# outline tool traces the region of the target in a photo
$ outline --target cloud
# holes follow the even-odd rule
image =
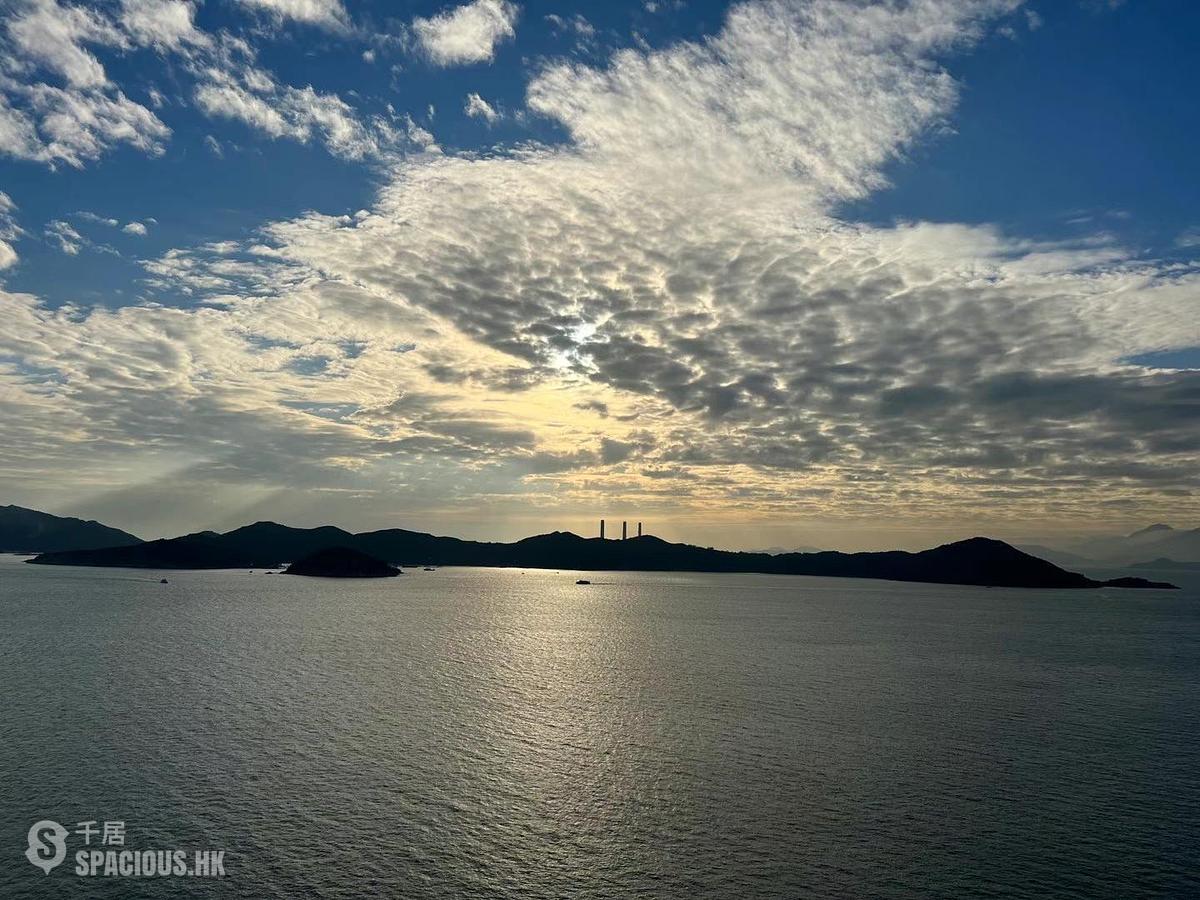
[[[151,46],[163,51],[176,51],[190,46],[205,47],[210,46],[210,38],[194,26],[195,6],[185,0],[122,0],[120,19],[122,27],[135,43],[142,46]]]
[[[126,143],[152,154],[159,153],[170,131],[151,111],[129,99],[109,81],[104,68],[88,46],[104,46],[123,50],[130,46],[130,36],[101,12],[77,6],[61,6],[53,0],[31,0],[18,6],[4,24],[0,49],[9,54],[4,66],[0,66],[0,152],[19,158],[52,164],[62,162],[77,168],[105,153],[114,144]],[[63,81],[61,86],[37,78],[38,72]]]
[[[147,233],[147,228],[145,224],[138,222],[131,222],[123,226],[121,230],[125,233],[138,236],[145,236]]]
[[[73,88],[100,87],[108,82],[103,66],[85,47],[87,43],[118,45],[125,44],[125,35],[104,17],[80,6],[61,6],[54,0],[28,0],[6,24],[7,37],[18,52],[28,60],[46,67],[64,78]]]
[[[1112,454],[1096,472],[1124,472],[1129,481],[1192,481],[1184,457],[1164,453],[1149,467],[1135,458],[1148,447],[1192,449],[1186,384],[1145,379],[1116,364],[1128,346],[1194,340],[1172,329],[1196,275],[1149,271],[1103,240],[1039,245],[986,228],[915,223],[882,230],[838,221],[831,205],[881,185],[880,166],[951,113],[958,88],[929,56],[971,41],[1006,4],[915,5],[860,18],[855,7],[830,4],[749,4],[735,9],[724,32],[707,44],[620,55],[608,69],[553,66],[530,86],[531,106],[569,127],[574,147],[485,160],[449,158],[407,167],[367,218],[345,225],[310,218],[271,229],[280,256],[332,279],[358,284],[436,316],[467,338],[523,361],[539,379],[579,378],[648,404],[669,428],[656,450],[658,462],[712,467],[750,464],[761,472],[799,472],[862,497],[870,480],[892,491],[900,480],[931,490],[939,471],[962,471],[963,490],[1020,477],[1052,490],[1079,476],[1081,459]],[[1019,428],[1011,392],[1024,384],[1040,397],[1037,424]],[[1115,398],[1141,393],[1153,416]],[[689,135],[687,155],[677,153],[679,133]]]
[[[51,220],[44,229],[43,233],[47,240],[65,254],[72,256],[78,255],[81,249],[88,249],[119,256],[119,251],[105,243],[98,243],[85,236],[69,223],[63,220]],[[118,224],[115,220],[107,219],[88,213],[79,213],[78,218],[112,227]]]
[[[302,88],[278,84],[269,72],[246,65],[239,68],[207,69],[207,78],[195,89],[195,100],[201,111],[210,116],[237,120],[271,138],[286,138],[305,143],[318,137],[333,155],[351,159],[378,158],[412,145],[424,148],[434,143],[432,137],[415,126],[410,119],[392,121],[376,116],[364,121],[349,104],[336,95],[317,92],[310,85]]]
[[[473,92],[468,94],[464,108],[464,112],[468,117],[484,119],[488,124],[492,124],[501,118],[500,113],[478,94]]]
[[[239,0],[243,5],[271,15],[278,21],[292,21],[337,30],[347,27],[348,17],[344,8],[339,0]]]
[[[154,156],[162,153],[172,131],[148,108],[130,99],[118,84],[112,82],[94,49],[126,54],[148,47],[164,58],[170,54],[182,63],[172,75],[192,79],[192,95],[203,114],[243,121],[268,137],[308,142],[319,138],[333,154],[350,159],[378,158],[413,145],[431,146],[433,139],[390,111],[388,115],[363,116],[338,95],[278,83],[273,74],[257,66],[255,46],[227,29],[209,35],[195,26],[196,4],[187,0],[125,0],[107,7],[66,6],[51,0],[24,0],[0,24],[0,49],[9,55],[0,68],[0,153],[53,166],[61,163],[80,168],[123,143]],[[339,28],[346,24],[344,10],[335,0],[242,0],[276,16]],[[155,109],[164,105],[165,97],[154,87],[147,92]]]
[[[160,155],[171,132],[151,111],[130,100],[119,90],[109,94],[67,90],[44,84],[34,84],[13,89],[12,93],[22,96],[27,105],[24,111],[0,105],[0,150],[16,157],[47,163],[63,162],[79,169],[88,161],[96,159],[116,144],[126,143],[151,155]]]
[[[957,97],[957,84],[943,68],[918,63],[973,39],[988,17],[1015,4],[1002,2],[966,3],[952,12],[939,2],[862,9],[854,4],[831,2],[790,3],[779,1],[735,5],[722,32],[708,43],[682,43],[657,53],[621,52],[606,70],[567,64],[551,66],[530,86],[529,106],[567,126],[578,146],[624,157],[632,164],[680,164],[674,149],[680,134],[694,134],[703,154],[686,163],[694,169],[714,173],[722,160],[730,166],[726,181],[740,181],[754,173],[776,176],[783,170],[826,199],[856,198],[884,185],[881,166],[949,114]],[[913,30],[897,29],[903,21]]]
[[[61,220],[55,220],[48,223],[44,231],[45,236],[59,247],[61,251],[68,255],[78,255],[81,246],[88,242],[68,223]]]
[[[417,18],[413,20],[412,28],[420,46],[429,60],[439,66],[471,64],[492,61],[498,43],[515,36],[515,24],[519,14],[519,8],[506,0],[474,0],[452,10],[445,11],[431,18]]]
[[[111,227],[116,227],[119,223],[118,219],[102,216],[90,211],[79,211],[76,215],[77,218],[97,224],[102,224]]]
[[[555,14],[549,14],[543,17],[553,28],[557,32],[571,31],[582,38],[592,38],[595,34],[595,27],[582,15],[577,13],[573,16],[566,17]]]
[[[224,159],[224,149],[221,143],[213,135],[209,134],[204,137],[204,145],[213,155],[219,159]]]
[[[1176,240],[1177,247],[1188,248],[1200,247],[1200,228],[1191,228],[1179,235]]]
[[[398,159],[374,203],[354,216],[307,215],[266,225],[250,240],[174,250],[147,264],[151,296],[159,283],[193,295],[193,308],[52,309],[25,295],[6,294],[0,345],[0,413],[16,426],[0,463],[42,485],[70,471],[74,483],[134,482],[157,466],[165,483],[237,496],[325,487],[314,513],[410,510],[560,511],[616,502],[701,517],[878,518],[882,509],[896,521],[1093,521],[1101,508],[1200,513],[1200,382],[1194,372],[1153,372],[1120,362],[1139,352],[1200,344],[1200,323],[1192,313],[1200,266],[1144,260],[1102,235],[1066,242],[1034,241],[987,226],[912,221],[881,228],[844,219],[839,205],[884,185],[883,168],[951,118],[959,87],[938,61],[1002,22],[1013,3],[960,1],[878,4],[767,1],[733,6],[723,29],[706,41],[618,53],[605,67],[550,64],[529,84],[528,105],[567,133],[566,143],[478,155],[433,154]],[[296,139],[329,138],[287,106],[288,90],[250,72],[212,81],[256,128]]]
[[[22,233],[15,219],[16,205],[8,194],[0,191],[0,271],[11,267],[18,262],[19,257],[12,245],[12,241],[19,237]]]

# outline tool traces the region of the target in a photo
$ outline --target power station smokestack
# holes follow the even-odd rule
[[[601,518],[600,523],[600,538],[602,541],[605,537],[605,520]]]
[[[622,540],[627,540],[627,521],[623,521],[622,526]]]
[[[642,535],[642,523],[638,521],[637,526],[637,536],[640,538]]]

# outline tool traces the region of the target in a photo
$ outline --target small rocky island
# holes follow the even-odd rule
[[[354,549],[342,547],[334,547],[315,551],[290,565],[282,574],[332,578],[369,578],[392,577],[402,574],[400,569],[363,552]]]

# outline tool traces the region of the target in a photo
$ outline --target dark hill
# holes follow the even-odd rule
[[[322,549],[341,546],[350,547],[355,545],[355,536],[339,528],[326,526],[309,529],[297,529],[271,522],[259,522],[230,531],[221,536],[222,543],[245,557],[265,560],[257,565],[275,565],[296,560]]]
[[[354,549],[343,547],[330,547],[313,552],[288,567],[283,574],[316,577],[339,578],[366,578],[393,577],[401,574],[399,569],[372,556]]]
[[[258,523],[221,535],[206,533],[122,548],[44,554],[29,562],[40,564],[158,568],[273,568],[328,547],[345,547],[391,563],[596,570],[677,571],[811,575],[995,586],[1054,588],[1093,588],[1106,584],[1066,570],[999,541],[976,537],[918,553],[899,551],[848,554],[837,552],[770,554],[725,551],[667,542],[649,535],[623,541],[586,538],[567,532],[554,532],[507,544],[468,541],[397,529],[354,535],[336,528],[297,529],[270,523]],[[1123,579],[1120,587],[1157,587],[1140,579]]]
[[[141,543],[141,538],[94,521],[68,517],[61,517],[35,510],[10,505],[0,507],[0,552],[32,553],[95,549]]]
[[[267,522],[260,522],[222,534],[206,531],[171,539],[162,539],[133,546],[87,551],[45,554],[30,561],[41,563],[89,566],[170,569],[244,568],[276,568],[327,547],[352,544],[356,536],[335,527],[298,529]]]
[[[1166,582],[1156,582],[1136,577],[1120,577],[1104,582],[1103,586],[1108,587],[1129,588],[1179,589],[1174,585]]]

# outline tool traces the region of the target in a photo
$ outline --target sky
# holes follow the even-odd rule
[[[780,0],[557,3],[312,0],[2,0],[0,21],[0,501],[98,519],[149,537],[270,520],[364,530],[391,526],[501,540],[557,529],[595,534],[598,519],[644,521],[650,534],[722,547],[916,548],[976,534],[1030,541],[1200,520],[1200,179],[1197,175],[1200,9],[1194,2],[1089,0]]]

